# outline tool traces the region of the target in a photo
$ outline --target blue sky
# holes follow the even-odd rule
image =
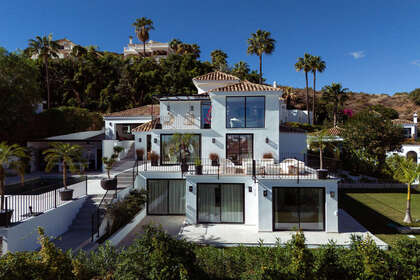
[[[39,35],[52,33],[55,39],[65,37],[81,45],[97,45],[102,50],[120,52],[128,42],[128,35],[134,35],[132,24],[137,17],[146,16],[154,21],[156,30],[151,32],[151,39],[164,42],[177,38],[189,43],[199,43],[202,52],[201,59],[208,60],[211,50],[221,49],[229,55],[228,61],[231,65],[241,60],[246,61],[254,69],[258,68],[258,57],[246,55],[247,38],[259,28],[270,31],[277,42],[275,51],[272,55],[263,57],[263,72],[269,83],[276,80],[278,84],[299,87],[305,87],[304,73],[298,73],[293,69],[296,58],[308,52],[314,55],[320,55],[327,63],[327,70],[319,76],[318,85],[322,86],[334,82],[341,82],[343,86],[355,91],[362,91],[370,93],[391,93],[412,90],[420,85],[420,0],[319,0],[305,1],[289,0],[229,1],[225,0],[199,1],[159,1],[127,0],[123,1],[99,0],[46,1],[15,0],[2,2],[0,12],[0,45],[11,51],[25,48],[29,39]]]

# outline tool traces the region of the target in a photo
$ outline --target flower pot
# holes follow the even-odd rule
[[[162,129],[162,124],[161,123],[157,123],[155,126],[155,129]]]
[[[105,190],[115,190],[117,187],[117,179],[116,177],[112,179],[102,179],[101,182],[101,187]]]
[[[151,161],[151,165],[154,166],[158,166],[158,160],[156,159],[154,160],[153,158]]]
[[[182,173],[184,173],[188,172],[188,170],[189,168],[187,163],[181,163],[181,169]]]
[[[73,199],[73,191],[75,190],[71,189],[67,189],[63,190],[59,192],[61,200],[64,201],[69,201]]]
[[[327,179],[328,174],[328,170],[324,169],[317,169],[316,172],[318,179]]]
[[[211,125],[209,123],[205,123],[203,127],[205,129],[210,129],[211,127]]]
[[[9,209],[5,210],[0,211],[0,227],[3,226],[8,226],[10,224],[12,215],[13,214],[13,210]]]
[[[202,175],[202,170],[203,166],[201,165],[196,165],[195,169],[196,175]]]
[[[212,166],[218,166],[219,164],[218,165],[218,160],[212,160],[211,163]]]

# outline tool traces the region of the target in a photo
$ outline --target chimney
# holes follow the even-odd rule
[[[416,125],[418,121],[418,116],[416,112],[413,114],[413,121]]]
[[[131,36],[129,36],[129,44],[133,44],[133,37]]]
[[[273,81],[273,87],[276,88],[277,88],[277,84],[276,81]]]

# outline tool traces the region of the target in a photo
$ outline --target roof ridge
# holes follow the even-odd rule
[[[234,91],[244,91],[242,92],[251,91],[282,91],[282,89],[280,88],[274,87],[267,85],[259,84],[251,82],[247,80],[244,80],[237,83],[232,84],[217,88],[211,90],[208,92],[213,92]]]
[[[239,80],[240,82],[240,78],[231,74],[222,71],[216,70],[211,72],[192,78],[194,79],[192,80]],[[209,77],[209,79],[203,79],[207,77]],[[219,77],[221,76],[224,76],[224,78]],[[229,79],[226,79],[227,78]]]

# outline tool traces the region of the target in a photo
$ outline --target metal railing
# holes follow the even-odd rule
[[[155,161],[138,161],[136,164],[136,172],[151,172],[174,173],[180,173],[180,176],[191,175],[205,175],[230,176],[251,176],[257,178],[295,179],[298,181],[302,179],[318,179],[317,171],[310,165],[305,154],[283,154],[277,162],[273,159],[261,159],[255,160],[249,159],[245,159],[239,162],[234,162],[228,159],[221,159],[217,161],[213,161],[209,159],[201,159],[199,162],[191,160],[183,164],[175,162]]]
[[[5,197],[5,209],[13,210],[11,220],[11,224],[23,221],[29,218],[43,214],[47,211],[58,207],[69,201],[63,201],[60,196],[60,191],[64,190],[64,187],[54,188],[54,185],[49,185],[47,186],[19,194],[7,195]],[[74,188],[68,185],[68,189],[73,189],[73,200],[81,197],[87,195],[88,187],[87,177],[84,178],[85,183],[84,187]],[[78,183],[84,182],[82,180]],[[36,192],[36,194],[32,193]]]

